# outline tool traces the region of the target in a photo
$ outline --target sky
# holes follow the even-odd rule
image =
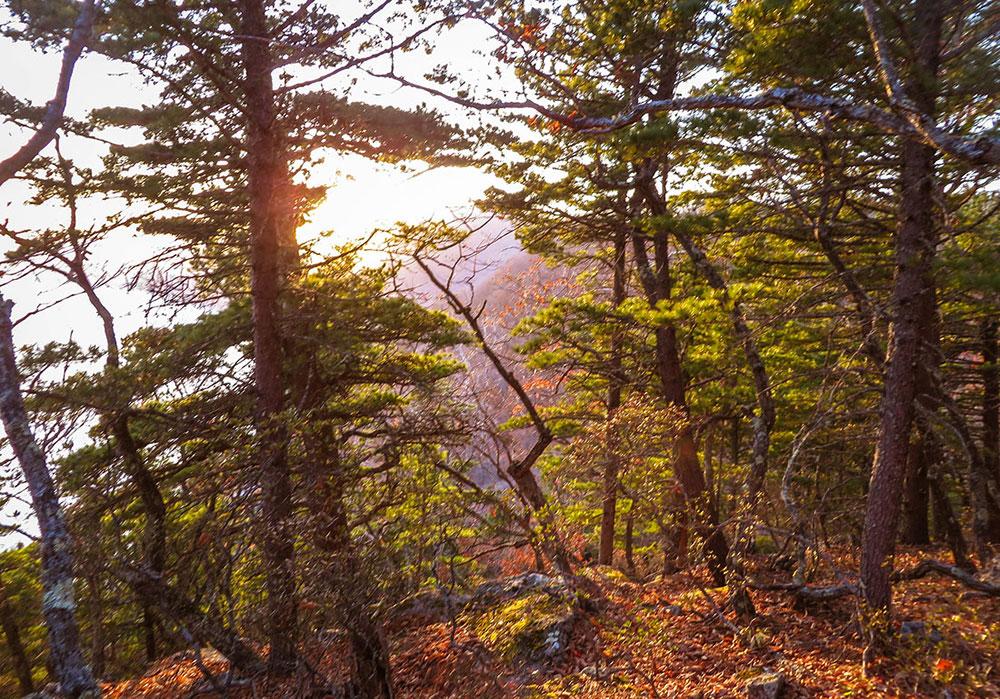
[[[311,183],[328,187],[325,200],[316,208],[298,234],[305,240],[331,230],[330,245],[364,237],[371,231],[387,227],[398,221],[413,223],[433,218],[450,219],[471,211],[474,200],[497,181],[485,173],[468,168],[431,168],[411,163],[405,169],[369,161],[360,156],[331,156],[310,175]],[[86,300],[78,296],[64,300],[69,290],[49,277],[3,282],[3,294],[15,303],[15,343],[21,345],[73,339],[84,346],[102,343],[101,327]],[[145,85],[133,68],[87,53],[77,64],[68,101],[67,116],[82,118],[93,108],[111,105],[137,107],[156,100],[155,88]],[[59,51],[42,54],[27,45],[0,36],[0,64],[8,67],[0,81],[2,88],[17,97],[41,106],[52,96],[61,58]],[[57,206],[29,206],[24,203],[29,191],[24,183],[12,181],[0,187],[0,203],[3,219],[13,229],[30,230],[63,225],[67,214]],[[431,56],[413,56],[418,72],[440,63],[467,64],[484,45],[484,35],[473,26],[453,31]],[[100,249],[92,276],[144,258],[162,241],[130,232],[117,235]],[[122,335],[149,323],[169,322],[163,318],[148,318],[143,293],[107,285],[99,293],[114,314]],[[428,101],[426,95],[382,81],[362,79],[354,97],[375,103],[409,107]],[[63,153],[80,164],[97,166],[104,147],[82,138],[65,137],[62,142]],[[0,123],[0,158],[6,157],[23,143],[28,132]],[[108,202],[93,201],[82,205],[82,220],[100,221]],[[34,532],[33,523],[12,515],[14,504],[0,510],[0,525],[16,524]],[[120,132],[113,137],[121,143],[135,142],[139,135]],[[0,538],[0,549],[23,538],[14,535]],[[27,510],[23,501],[17,509]]]

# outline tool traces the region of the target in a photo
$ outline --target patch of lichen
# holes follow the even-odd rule
[[[538,655],[545,645],[551,632],[572,615],[571,602],[542,591],[537,591],[502,603],[492,607],[472,609],[463,613],[459,621],[497,656],[507,662],[520,658],[529,658]]]

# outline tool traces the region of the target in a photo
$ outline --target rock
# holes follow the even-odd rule
[[[602,668],[595,665],[588,665],[581,670],[579,674],[594,680],[604,682],[613,678],[615,674],[613,668],[607,667]]]
[[[470,600],[474,603],[486,602],[490,603],[504,599],[510,599],[529,592],[538,591],[543,591],[551,593],[559,593],[566,590],[565,584],[557,578],[538,573],[530,572],[510,577],[491,581],[478,585],[470,596]]]
[[[932,627],[928,630],[927,624],[921,620],[910,620],[902,622],[900,629],[900,634],[902,638],[917,639],[917,638],[926,639],[933,643],[938,643],[944,640],[940,631],[936,628]]]
[[[547,664],[559,659],[567,650],[572,630],[581,611],[580,603],[573,591],[559,579],[535,573],[530,573],[482,584],[473,592],[459,619],[487,648],[505,660]]]
[[[448,621],[462,609],[472,598],[468,595],[460,594],[444,589],[440,590],[430,589],[420,592],[408,598],[394,610],[394,617],[422,617],[435,621]]]
[[[509,661],[520,660],[534,663],[555,660],[566,651],[572,629],[579,610],[573,599],[536,590],[488,605],[483,605],[478,600],[467,608],[460,618],[463,624],[470,628],[484,645],[499,656]]]
[[[416,594],[393,609],[393,623],[411,623],[416,619],[435,621],[456,620],[465,627],[489,650],[505,660],[533,664],[549,664],[560,659],[567,650],[574,625],[586,608],[587,598],[558,578],[536,573],[527,573],[480,584],[468,594],[457,594],[447,590],[429,590]]]
[[[749,681],[746,686],[746,693],[747,699],[778,699],[781,695],[785,685],[785,679],[783,675],[779,673],[765,673]]]
[[[557,596],[567,593],[566,585],[559,579],[535,572],[530,572],[479,584],[470,594],[464,594],[445,589],[428,589],[413,595],[398,605],[393,611],[394,617],[422,616],[436,621],[444,621],[449,620],[464,610],[475,608],[484,609],[535,592],[545,592]]]

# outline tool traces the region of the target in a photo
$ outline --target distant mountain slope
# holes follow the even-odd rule
[[[536,312],[552,298],[553,289],[570,291],[573,275],[564,268],[550,268],[537,256],[525,251],[518,242],[510,224],[494,219],[477,228],[460,245],[435,256],[436,262],[428,265],[441,281],[451,278],[454,289],[461,299],[482,312],[480,318],[486,339],[542,405],[555,397],[537,390],[539,379],[546,378],[542,373],[527,369],[516,349],[519,339],[512,336],[512,331],[520,321]],[[461,381],[461,393],[477,405],[485,424],[499,425],[523,411],[517,397],[497,372],[483,352],[473,345],[456,348],[456,353],[468,368]],[[400,271],[397,281],[407,294],[430,306],[445,309],[449,308],[442,293],[434,286],[420,267],[411,263]],[[530,429],[505,434],[506,445],[515,458],[531,445],[534,435]],[[480,485],[492,485],[498,482],[495,466],[485,456],[473,475]],[[497,445],[475,444],[481,454],[497,452]]]

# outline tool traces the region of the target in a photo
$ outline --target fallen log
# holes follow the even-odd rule
[[[861,592],[859,586],[850,583],[821,587],[816,587],[794,582],[782,583],[767,583],[751,582],[749,588],[760,591],[786,591],[794,594],[801,599],[811,601],[826,601],[852,595],[857,595]]]
[[[892,576],[893,581],[912,580],[922,578],[935,573],[949,577],[976,591],[992,596],[1000,596],[1000,586],[978,578],[962,568],[931,559],[925,559],[911,569],[897,572]]]

